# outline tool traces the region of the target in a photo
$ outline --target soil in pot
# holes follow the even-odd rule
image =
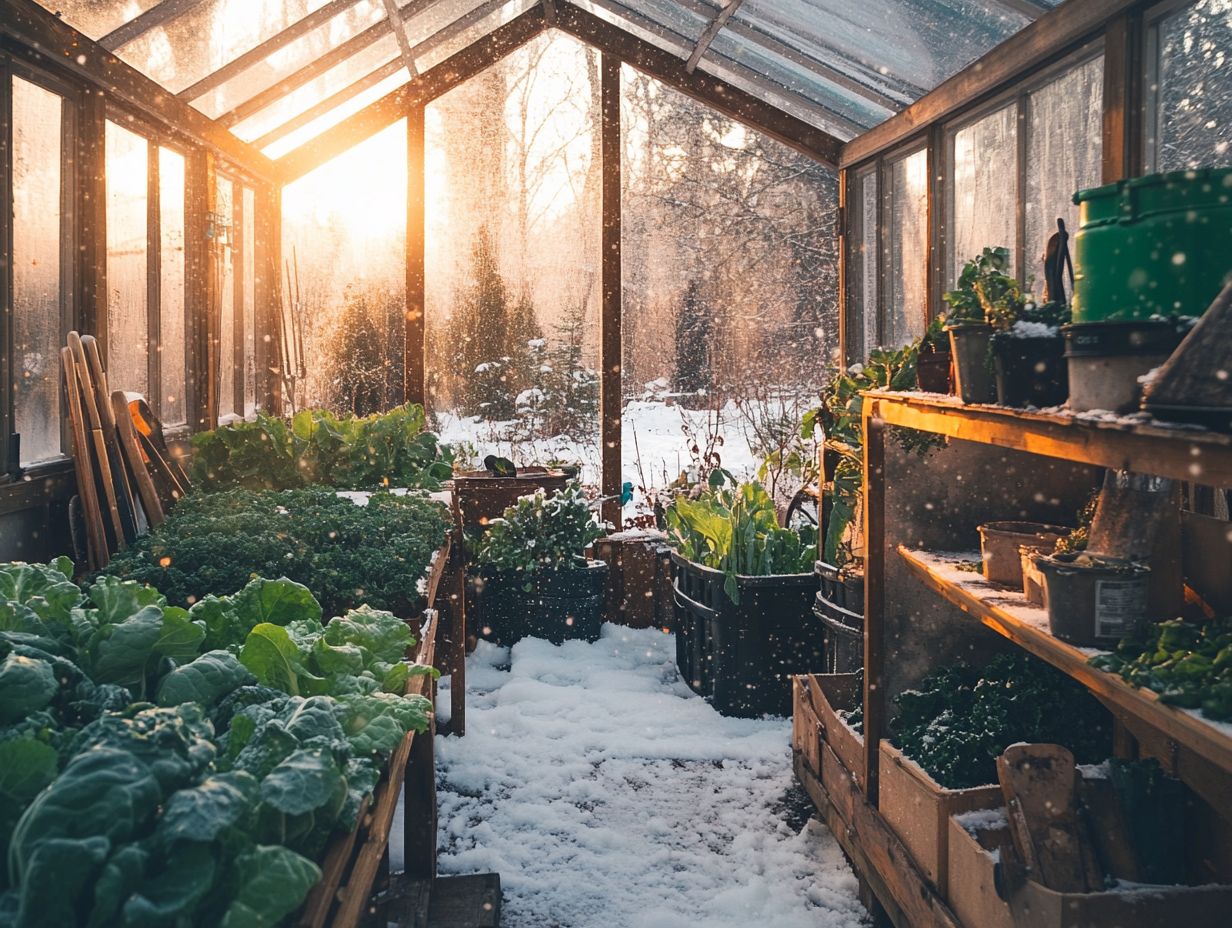
[[[1025,545],[1046,546],[1050,551],[1059,537],[1069,533],[1070,529],[1054,525],[1021,521],[999,521],[982,524],[978,528],[980,539],[983,574],[986,580],[1019,588],[1023,582],[1019,548]]]
[[[1150,567],[1129,561],[1093,555],[1087,551],[1035,557],[1034,562],[1043,576],[1045,605],[1049,615],[1050,630],[1058,639],[1082,647],[1112,647],[1123,638],[1139,630],[1146,620]]]
[[[920,390],[933,393],[949,394],[953,391],[951,370],[952,366],[952,354],[948,351],[929,351],[921,350],[917,362],[917,382]]]
[[[998,404],[1019,408],[1030,406],[1044,408],[1063,404],[1068,396],[1068,377],[1064,354],[1065,342],[1054,328],[1054,335],[1022,336],[1013,331],[997,333],[991,340]]]
[[[990,342],[993,327],[986,323],[961,323],[946,327],[950,337],[957,393],[964,403],[992,403],[996,399],[990,357]]]
[[[1155,321],[1076,323],[1064,327],[1069,385],[1069,407],[1075,411],[1105,410],[1116,412],[1132,411],[1138,407],[1141,394],[1141,378],[1164,363],[1180,343],[1187,329],[1176,321]]]

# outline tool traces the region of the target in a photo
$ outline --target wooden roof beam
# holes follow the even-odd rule
[[[686,69],[690,74],[694,71],[710,45],[734,14],[741,4],[743,0],[727,0],[726,4],[716,11],[709,24],[703,32],[686,63]]]
[[[398,43],[401,57],[408,72],[412,79],[418,75],[414,56],[407,33],[406,24],[400,14],[396,0],[384,0],[384,5],[386,9],[386,20]]]
[[[98,44],[110,51],[114,51],[149,31],[162,25],[201,4],[205,0],[162,0],[100,38]]]
[[[395,90],[274,162],[283,183],[290,183],[401,119],[412,107],[423,106],[480,73],[544,31],[544,10],[536,5],[437,65],[421,73],[416,80]]]
[[[719,112],[829,166],[836,166],[843,143],[839,138],[719,78],[699,70],[689,73],[684,59],[634,36],[629,32],[562,0],[558,0],[558,28],[673,88],[709,106]]]
[[[274,162],[209,118],[173,95],[149,78],[36,3],[25,0],[0,0],[0,34],[11,38],[18,47],[74,75],[176,135],[201,145],[265,182],[278,183],[279,174]]]

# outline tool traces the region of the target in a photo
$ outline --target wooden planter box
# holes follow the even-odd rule
[[[1007,823],[980,825],[967,824],[961,815],[949,818],[947,902],[965,928],[1016,928],[1010,908],[998,895],[995,884],[995,871],[1002,849],[1011,847],[1012,843]]]
[[[435,720],[424,734],[408,733],[391,757],[372,795],[361,806],[356,827],[348,833],[336,835],[330,842],[320,863],[322,877],[309,893],[298,913],[288,921],[300,928],[356,928],[367,919],[378,876],[389,869],[385,865],[393,819],[405,786],[405,846],[407,876],[431,880],[436,871],[437,812],[435,785],[434,746]],[[416,662],[430,666],[435,663],[440,616],[432,607],[451,562],[451,544],[447,539],[433,562],[427,585],[428,608],[417,634]],[[435,681],[429,676],[414,676],[407,683],[407,693],[435,698]]]
[[[486,471],[471,471],[458,474],[453,478],[455,518],[460,526],[467,529],[481,529],[493,519],[501,517],[505,509],[515,504],[520,497],[531,494],[541,487],[553,495],[567,484],[568,478],[564,472],[537,468],[522,468],[515,477],[494,477]]]
[[[1219,884],[1195,887],[1136,884],[1133,889],[1095,893],[1059,893],[1029,881],[1014,893],[1010,903],[1015,928],[1174,928],[1226,928],[1232,908],[1232,886]]]
[[[823,741],[830,747],[839,763],[854,779],[862,792],[866,791],[867,775],[865,761],[863,736],[851,728],[838,713],[853,709],[862,700],[858,676],[854,674],[815,674],[808,677],[812,702],[821,724]]]
[[[663,616],[670,616],[672,607],[670,561],[660,550],[666,545],[666,535],[660,532],[635,530],[616,533],[596,540],[593,544],[593,556],[609,565],[605,619],[610,622],[634,628],[664,627]]]
[[[821,749],[822,745],[821,724],[814,707],[807,676],[792,676],[793,705],[792,726],[792,745],[795,752],[799,754],[812,773],[821,778],[822,773]]]
[[[907,847],[921,870],[943,899],[947,892],[949,820],[951,815],[976,810],[996,808],[1002,805],[1002,795],[998,784],[952,791],[941,787],[921,768],[885,739],[879,744],[879,812]]]

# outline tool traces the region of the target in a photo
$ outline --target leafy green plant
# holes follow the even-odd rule
[[[831,492],[831,506],[821,555],[823,560],[841,567],[853,558],[846,539],[859,507],[863,486],[863,434],[862,430],[863,392],[876,389],[902,391],[914,389],[916,385],[916,368],[920,347],[918,342],[896,350],[875,349],[865,364],[858,364],[836,374],[822,392],[820,406],[805,415],[801,428],[803,437],[812,438],[818,426],[822,429],[828,453],[838,454]],[[924,454],[945,441],[940,436],[904,429],[896,429],[893,437],[904,450]]]
[[[1095,763],[1107,757],[1111,747],[1111,728],[1108,713],[1083,687],[1050,666],[1024,653],[1001,654],[978,669],[959,662],[928,676],[917,689],[904,691],[893,699],[900,712],[891,726],[894,743],[943,787],[955,790],[997,782],[995,759],[1009,745],[1018,741],[1060,743],[1071,749],[1079,763]]]
[[[1128,682],[1155,692],[1164,703],[1202,711],[1207,717],[1219,721],[1232,721],[1232,619],[1224,619],[1199,624],[1177,619],[1159,623],[1147,635],[1123,639],[1112,653],[1099,655],[1090,660],[1091,666],[1120,676]]]
[[[314,862],[335,830],[354,827],[363,798],[378,781],[382,765],[408,731],[426,732],[431,706],[422,696],[402,696],[411,675],[434,672],[403,659],[415,642],[408,625],[389,613],[360,608],[321,627],[321,608],[305,588],[288,580],[255,580],[235,595],[205,598],[188,610],[167,605],[157,590],[105,576],[84,589],[71,582],[72,564],[62,559],[50,565],[0,564],[0,855],[0,921],[20,926],[135,925],[274,926],[298,906],[321,872]],[[259,645],[279,632],[291,642],[281,653],[311,681],[312,696],[290,692],[300,684],[272,670]]]
[[[1086,550],[1089,540],[1089,531],[1097,510],[1101,489],[1097,488],[1092,491],[1084,505],[1077,513],[1077,527],[1067,534],[1058,538],[1055,547],[1054,553],[1073,553]]]
[[[943,294],[942,299],[950,307],[949,324],[992,322],[995,315],[1007,311],[1021,295],[1016,279],[1006,274],[1010,261],[1009,249],[1002,247],[985,247],[980,255],[965,263],[960,273],[956,288]]]
[[[116,556],[107,569],[108,574],[156,586],[174,605],[187,606],[210,593],[221,594],[241,588],[254,577],[286,576],[307,586],[329,614],[341,614],[364,603],[405,616],[418,612],[422,581],[435,550],[442,544],[450,523],[444,506],[426,498],[377,492],[363,506],[321,487],[295,490],[254,492],[241,490],[189,495],[176,506],[163,524]]]
[[[435,489],[452,474],[453,453],[427,429],[424,411],[420,405],[408,404],[387,412],[364,417],[338,416],[324,409],[302,410],[289,421],[260,412],[254,421],[233,424],[193,436],[193,477],[197,486],[210,491],[233,488],[282,490],[317,485],[348,489],[372,489],[382,487],[405,487]]]
[[[694,498],[679,495],[664,512],[669,535],[683,557],[725,573],[724,591],[734,603],[739,603],[738,577],[798,573],[810,571],[817,555],[817,533],[814,527],[808,526],[795,530],[780,527],[773,501],[762,485],[755,481],[734,486],[720,484],[699,490]]]
[[[519,499],[517,503],[505,510],[501,519],[494,521],[479,543],[477,562],[482,567],[498,571],[515,571],[524,575],[524,583],[528,591],[533,588],[533,576],[540,571],[568,570],[580,565],[583,550],[603,533],[578,482],[572,482],[551,497],[541,489]]]

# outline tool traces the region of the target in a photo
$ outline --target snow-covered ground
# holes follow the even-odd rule
[[[441,873],[500,872],[506,928],[664,928],[761,924],[784,928],[855,928],[869,923],[856,897],[857,883],[831,834],[813,818],[799,831],[798,796],[791,796],[790,721],[783,719],[747,720],[724,718],[688,690],[675,671],[673,638],[656,630],[637,631],[606,624],[599,643],[571,642],[561,647],[526,638],[509,650],[482,643],[468,662],[467,734],[437,740]],[[437,705],[448,706],[448,689],[442,686]]]
[[[741,415],[734,402],[728,402],[717,415],[703,410],[692,410],[658,400],[634,400],[625,405],[622,420],[622,477],[636,487],[659,488],[673,481],[690,463],[691,434],[702,444],[710,431],[722,436],[723,442],[716,448],[724,467],[743,480],[754,476],[760,461],[749,446],[741,422]],[[593,440],[579,443],[562,436],[532,440],[519,436],[515,423],[481,421],[473,417],[459,417],[447,412],[437,412],[441,440],[452,445],[469,445],[475,449],[478,460],[490,452],[509,458],[518,464],[543,463],[551,460],[582,461],[584,483],[599,483],[599,450],[597,430]]]

